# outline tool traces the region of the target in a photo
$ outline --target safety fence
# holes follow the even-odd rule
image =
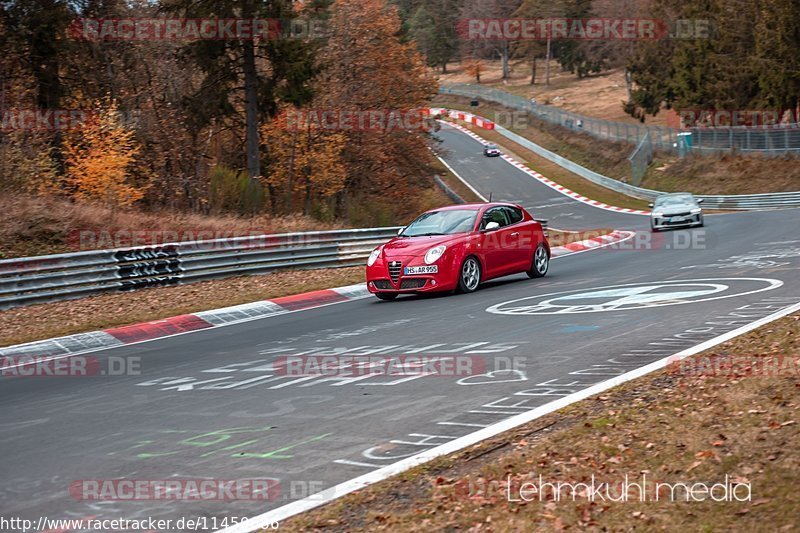
[[[129,248],[80,252],[4,260],[0,260],[0,310],[31,304],[71,299],[108,291],[127,291],[148,287],[182,284],[214,279],[292,269],[331,268],[363,265],[372,250],[397,234],[399,227],[374,228],[278,234],[189,242]]]
[[[709,154],[735,152],[754,153],[773,156],[800,155],[800,124],[754,127],[737,126],[733,127],[694,127],[682,129],[612,121],[586,116],[556,107],[542,104],[505,91],[484,86],[469,84],[450,84],[440,87],[439,92],[473,99],[478,98],[497,103],[512,109],[523,111],[541,120],[606,141],[623,142],[636,145],[648,134],[654,149],[682,154]],[[496,117],[495,122],[503,124],[502,120]]]
[[[653,160],[654,154],[654,150],[649,133],[646,133],[634,150],[629,156],[628,159],[631,169],[631,183],[637,186],[640,184]]]

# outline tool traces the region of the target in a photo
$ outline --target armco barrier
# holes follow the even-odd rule
[[[396,235],[399,227],[376,228],[281,234],[168,244],[111,250],[90,251],[6,260],[0,261],[0,310],[31,304],[71,299],[108,291],[125,291],[146,287],[172,285],[249,274],[260,274],[278,270],[355,266],[363,264],[373,248]]]
[[[396,235],[400,227],[373,228],[280,234],[178,243],[120,249],[92,251],[4,260],[0,260],[0,310],[32,304],[72,299],[109,291],[129,291],[141,288],[191,283],[199,281],[293,269],[332,268],[364,265],[372,250]],[[547,222],[541,220],[542,227],[547,232]]]
[[[641,199],[652,200],[659,196],[667,193],[660,191],[638,187],[603,175],[586,168],[547,149],[497,124],[492,124],[492,130],[504,137],[548,160],[576,174],[593,183],[626,195]],[[712,209],[737,210],[746,210],[800,207],[800,191],[769,193],[742,195],[694,195],[699,199],[703,199],[703,206]],[[432,108],[433,112],[445,114],[452,119],[458,118],[464,113],[440,108]],[[475,115],[467,114],[469,118],[468,122],[476,124]]]

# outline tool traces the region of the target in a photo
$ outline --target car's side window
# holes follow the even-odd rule
[[[504,208],[501,207],[497,208],[493,208],[489,210],[484,214],[483,219],[481,225],[481,229],[484,229],[489,222],[494,222],[498,223],[500,227],[503,227],[509,225],[509,222]]]
[[[509,219],[510,224],[515,224],[523,220],[523,214],[521,210],[517,208],[513,207],[505,207],[504,209],[506,212]]]

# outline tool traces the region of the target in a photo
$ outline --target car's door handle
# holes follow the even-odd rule
[[[513,237],[515,237],[519,236],[519,232],[515,232],[511,233],[512,238]]]

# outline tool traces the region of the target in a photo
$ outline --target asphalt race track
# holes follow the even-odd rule
[[[440,149],[445,152],[444,158],[452,168],[486,198],[490,196],[496,201],[509,201],[524,206],[536,219],[546,219],[551,227],[569,230],[580,230],[612,227],[616,229],[649,229],[649,217],[641,215],[628,214],[605,210],[577,201],[537,181],[499,158],[486,158],[482,152],[482,143],[445,124],[438,135],[445,140]]]
[[[368,298],[95,353],[96,357],[141,358],[141,375],[81,378],[3,378],[0,389],[2,476],[0,495],[3,514],[32,518],[165,518],[254,515],[394,462],[608,378],[693,346],[800,301],[800,211],[786,210],[708,216],[706,228],[649,234],[648,217],[615,213],[576,202],[543,185],[498,158],[483,158],[478,142],[447,127],[441,133],[446,161],[484,194],[520,203],[555,227],[575,230],[606,227],[641,230],[623,245],[557,258],[546,278],[534,281],[518,275],[485,285],[475,294],[438,297],[402,297],[391,303]],[[147,480],[273,478],[280,480],[281,492],[273,501],[89,501],[70,496],[69,487],[75,481],[120,478]],[[278,356],[301,355],[469,355],[484,371],[466,377],[297,377],[275,374],[269,366]]]

